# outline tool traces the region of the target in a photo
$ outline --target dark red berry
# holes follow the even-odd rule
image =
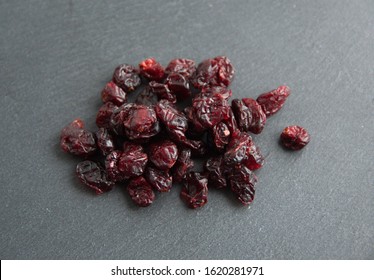
[[[135,102],[137,104],[145,105],[147,106],[151,106],[157,104],[158,100],[157,96],[151,91],[149,87],[146,87],[138,96]]]
[[[182,100],[187,98],[191,96],[191,92],[189,87],[189,83],[187,78],[181,74],[175,73],[170,73],[166,80],[166,84],[171,92],[172,94],[176,96],[178,100]]]
[[[181,150],[180,150],[178,158],[173,168],[173,180],[176,182],[181,182],[189,171],[194,167],[194,163],[191,158],[191,150],[189,149],[183,149]]]
[[[264,93],[258,96],[257,100],[258,104],[262,107],[263,111],[266,115],[268,117],[274,114],[280,110],[283,106],[287,98],[290,94],[290,90],[289,87],[285,86],[279,86],[278,88],[267,93]]]
[[[219,123],[213,127],[212,131],[213,141],[215,145],[215,147],[219,150],[223,150],[230,140],[230,131],[228,127],[224,122],[221,122]]]
[[[264,164],[264,158],[259,148],[252,142],[247,152],[246,159],[241,163],[244,165],[249,169],[253,171],[254,170],[260,169]]]
[[[235,71],[230,61],[227,57],[219,56],[214,58],[205,60],[199,64],[192,80],[195,87],[200,89],[206,87],[219,86],[228,87],[233,80]]]
[[[172,186],[172,177],[169,173],[168,170],[161,170],[154,168],[150,167],[147,167],[146,172],[145,170],[144,176],[149,184],[156,190],[160,192],[169,192]]]
[[[228,179],[230,187],[232,191],[240,202],[245,205],[249,205],[253,201],[255,194],[255,185],[257,182],[257,178],[254,173],[244,166],[238,167],[232,169],[231,173],[228,175]]]
[[[182,75],[186,77],[187,78],[191,77],[195,72],[196,70],[195,62],[194,61],[189,59],[177,58],[178,59],[173,59],[168,65],[165,70],[167,74],[173,73],[177,73]]]
[[[287,148],[294,150],[299,150],[303,148],[308,144],[310,140],[310,136],[306,129],[302,127],[298,126],[288,126],[283,130],[281,135],[280,138],[283,145]]]
[[[100,128],[95,134],[96,135],[97,145],[103,156],[104,155],[105,156],[112,152],[114,149],[114,141],[113,137],[109,132],[108,130],[104,128]]]
[[[164,77],[165,75],[165,71],[161,64],[157,62],[154,58],[149,58],[139,63],[140,72],[143,76],[149,80],[161,81]]]
[[[76,119],[71,123],[64,127],[61,132],[60,141],[60,145],[63,151],[70,153],[74,155],[86,157],[95,153],[97,148],[95,138],[93,133],[84,129],[84,123],[81,119]]]
[[[202,89],[200,95],[202,97],[207,97],[211,98],[214,97],[218,97],[222,99],[228,100],[232,95],[232,91],[225,87],[216,86],[212,87],[207,87]]]
[[[79,163],[76,168],[76,173],[81,182],[96,192],[96,194],[101,194],[105,192],[109,191],[113,188],[114,182],[109,180],[105,171],[99,164],[92,161],[87,160]]]
[[[164,140],[164,141],[153,143],[150,145],[149,152],[149,160],[158,168],[163,170],[168,169],[170,169],[175,163],[178,157],[178,150],[176,144],[169,140]]]
[[[180,194],[181,199],[186,203],[188,207],[195,209],[203,206],[207,203],[208,187],[208,179],[200,173],[195,172],[191,172],[187,174],[184,180],[183,187]]]
[[[125,103],[127,102],[127,95],[125,91],[119,87],[112,81],[109,81],[104,88],[101,93],[101,96],[103,103],[110,102],[118,106],[120,106]]]
[[[251,113],[252,117],[251,122],[249,127],[249,131],[255,134],[260,134],[262,131],[265,125],[266,121],[266,115],[263,111],[261,106],[259,105],[257,101],[251,98],[243,98],[242,100],[243,102]]]
[[[127,187],[128,192],[131,198],[136,205],[142,207],[146,207],[152,204],[152,203],[155,199],[155,195],[151,187],[144,178],[144,177],[143,178],[142,176],[131,179]]]
[[[155,94],[156,94],[159,99],[159,100],[164,99],[172,103],[176,103],[177,100],[176,97],[170,90],[166,84],[158,83],[154,81],[151,81],[149,84],[150,90]]]
[[[226,178],[224,172],[224,164],[222,156],[217,156],[219,157],[213,157],[208,159],[205,164],[204,169],[208,174],[209,186],[210,187],[221,189],[222,188],[226,188],[227,184]]]
[[[252,115],[250,111],[243,101],[239,99],[236,99],[232,100],[232,110],[235,116],[239,129],[242,131],[248,132],[252,122]]]
[[[97,114],[96,119],[96,125],[100,128],[110,128],[111,126],[111,124],[110,123],[113,112],[119,108],[111,102],[107,102],[101,106]]]
[[[114,83],[120,87],[126,92],[131,92],[135,90],[141,83],[141,80],[138,74],[137,70],[134,66],[126,64],[120,64],[115,70],[113,74],[113,79]]]

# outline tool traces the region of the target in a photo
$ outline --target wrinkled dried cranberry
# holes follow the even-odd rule
[[[215,145],[215,147],[219,150],[223,150],[230,140],[230,131],[228,127],[224,122],[221,122],[214,126],[212,131],[213,141]]]
[[[141,75],[142,75],[149,80],[161,81],[164,77],[165,75],[165,71],[161,64],[157,62],[154,58],[148,58],[141,62],[140,62],[139,66]]]
[[[196,70],[195,63],[194,61],[189,59],[177,58],[178,59],[173,59],[168,65],[165,70],[167,74],[173,73],[177,73],[182,75],[186,77],[187,78],[191,77],[195,72]]]
[[[120,106],[125,103],[127,102],[127,95],[125,91],[119,87],[112,81],[109,81],[104,88],[101,93],[101,96],[103,103],[110,102],[118,106]]]
[[[191,91],[190,91],[188,79],[184,76],[180,74],[176,73],[170,73],[166,80],[166,84],[173,95],[174,94],[177,98],[178,100],[182,100],[187,98],[191,96]]]
[[[119,108],[111,102],[107,102],[101,106],[97,114],[96,119],[96,124],[99,128],[103,127],[104,128],[110,128],[111,126],[111,124],[110,123],[113,112]]]
[[[194,163],[191,158],[191,150],[189,149],[183,149],[181,150],[180,150],[178,158],[173,168],[173,180],[176,182],[181,182],[189,171],[194,167]]]
[[[251,98],[243,98],[242,100],[249,110],[251,112],[252,118],[249,128],[249,131],[255,134],[257,134],[261,133],[265,125],[266,121],[266,115],[263,111],[261,106],[257,103],[257,101]]]
[[[149,159],[157,168],[162,169],[170,169],[175,163],[178,157],[178,150],[176,144],[169,140],[165,140],[160,142],[152,143],[149,148]]]
[[[204,169],[208,174],[209,187],[213,187],[219,189],[224,188],[228,185],[227,184],[226,178],[224,172],[224,162],[222,156],[217,156],[219,157],[213,157],[208,159],[204,165]]]
[[[290,90],[289,87],[285,86],[279,86],[278,88],[271,91],[267,93],[264,93],[258,96],[257,99],[258,104],[262,107],[263,111],[266,115],[268,117],[274,114],[280,110],[283,106],[287,98],[290,94]]]
[[[137,104],[139,104],[149,106],[157,104],[158,100],[156,95],[151,91],[149,87],[146,87],[138,96],[135,102]]]
[[[248,133],[252,120],[252,115],[248,108],[241,99],[235,99],[233,100],[232,101],[232,110],[234,114],[237,121],[238,126],[241,131],[247,131]]]
[[[222,99],[228,100],[232,95],[232,91],[230,89],[223,87],[217,86],[213,86],[215,87],[210,87],[204,88],[201,90],[200,95],[202,97],[218,97]]]
[[[156,94],[159,99],[165,99],[170,102],[172,103],[176,103],[177,100],[176,97],[170,90],[166,84],[158,83],[154,81],[151,81],[149,84],[150,90],[155,94]]]
[[[227,57],[219,56],[214,58],[205,60],[199,64],[196,71],[192,81],[195,87],[200,89],[205,87],[218,86],[228,87],[233,80],[235,71],[230,61]]]
[[[131,92],[135,90],[141,83],[141,80],[138,74],[137,70],[134,66],[126,64],[120,64],[115,70],[113,74],[113,82],[120,87],[126,92]]]
[[[97,147],[98,145],[99,149],[104,156],[108,155],[110,153],[114,150],[114,143],[113,136],[109,133],[107,129],[103,128],[100,128],[96,133],[97,143]]]
[[[231,173],[228,175],[228,179],[230,187],[232,191],[240,202],[245,205],[249,205],[253,201],[255,194],[255,185],[257,182],[257,178],[254,173],[244,166],[240,166],[242,167],[237,167],[232,169]]]
[[[131,198],[136,205],[142,207],[146,207],[150,205],[155,199],[155,195],[152,189],[152,188],[142,176],[141,176],[131,179],[127,187],[128,192]]]
[[[84,123],[81,119],[76,119],[62,129],[60,139],[60,146],[62,149],[64,151],[74,155],[86,157],[95,153],[97,148],[95,138],[93,133],[88,131],[84,129]]]
[[[145,169],[146,165],[148,161],[148,157],[146,153],[144,153],[140,145],[130,144],[123,152],[119,151],[114,151],[107,156],[105,163],[106,168],[109,178],[114,181],[123,181],[132,177],[138,176],[142,175]]]
[[[260,169],[264,164],[264,158],[259,148],[252,142],[247,152],[246,159],[241,163],[244,165],[248,168],[253,171],[254,170]]]
[[[147,181],[153,188],[154,189],[160,192],[169,192],[172,186],[172,177],[169,173],[168,170],[160,170],[155,168],[149,167],[147,167],[146,172],[145,170],[144,176]]]
[[[282,132],[280,138],[283,145],[287,148],[294,150],[299,150],[303,148],[308,144],[310,140],[310,136],[306,129],[300,126],[287,126]]]
[[[92,161],[87,160],[79,163],[76,168],[76,173],[81,182],[96,192],[96,194],[101,194],[105,192],[109,191],[113,188],[114,182],[109,180],[105,171],[99,164]]]
[[[184,180],[182,189],[180,195],[181,199],[186,203],[188,207],[193,208],[198,208],[203,206],[207,203],[208,187],[208,179],[200,173],[196,172],[191,172],[187,174]]]

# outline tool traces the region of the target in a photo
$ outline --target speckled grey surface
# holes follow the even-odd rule
[[[0,125],[1,129],[0,148],[0,259],[374,259],[374,180],[373,176],[374,104],[374,1],[189,1],[56,1],[0,1]],[[258,172],[259,182],[255,201],[250,209],[243,208],[230,197],[218,191],[211,191],[208,205],[199,211],[188,210],[179,199],[178,186],[169,194],[159,195],[153,206],[142,210],[134,207],[124,191],[119,188],[98,198],[84,189],[75,178],[74,171],[78,159],[62,153],[58,145],[60,128],[78,116],[86,120],[90,129],[94,129],[94,117],[100,104],[99,93],[116,65],[125,62],[135,64],[149,56],[155,56],[164,64],[174,57],[188,57],[198,61],[217,55],[227,55],[236,67],[237,75],[232,86],[235,96],[255,96],[284,83],[291,87],[292,93],[283,110],[269,120],[263,134],[254,138],[267,157],[266,165]],[[294,153],[285,151],[278,145],[278,137],[283,127],[291,124],[303,125],[310,131],[312,139],[306,150]]]

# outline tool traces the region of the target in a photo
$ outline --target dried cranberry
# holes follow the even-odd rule
[[[226,146],[226,151],[224,155],[224,160],[226,165],[231,166],[237,165],[248,158],[248,152],[253,144],[251,136],[247,133],[243,132],[242,132],[234,137],[232,137],[227,147]]]
[[[176,103],[176,97],[170,90],[166,84],[158,83],[154,81],[151,81],[149,84],[150,89],[153,93],[157,95],[160,100],[162,99],[166,99],[168,101],[172,103]]]
[[[218,86],[228,87],[233,80],[235,71],[230,61],[227,57],[219,56],[214,58],[205,60],[199,64],[192,80],[195,87],[200,89],[205,87]]]
[[[160,170],[155,168],[149,167],[148,167],[145,172],[144,176],[149,184],[156,190],[160,192],[169,192],[172,186],[172,177],[169,173],[168,170]]]
[[[247,107],[251,113],[252,117],[251,122],[249,127],[249,131],[255,134],[257,134],[261,133],[265,125],[266,121],[266,115],[263,111],[261,106],[259,105],[257,101],[251,98],[243,98],[242,100],[243,102]]]
[[[250,126],[252,122],[252,115],[248,108],[241,99],[235,99],[233,100],[232,101],[232,110],[234,114],[237,121],[238,126],[241,131],[244,131],[248,132]]]
[[[310,140],[310,136],[306,129],[302,127],[298,126],[287,126],[282,132],[280,138],[283,145],[287,148],[294,150],[299,150],[303,148],[308,144]]]
[[[191,150],[189,149],[184,149],[180,150],[178,158],[173,168],[173,180],[176,182],[181,182],[188,172],[193,168],[194,164],[194,163],[191,159]]]
[[[149,159],[157,168],[162,169],[170,169],[175,163],[178,157],[178,151],[177,146],[173,142],[168,140],[164,140],[164,141],[153,143],[150,145],[149,152]]]
[[[61,133],[60,140],[60,145],[63,151],[70,153],[74,155],[86,157],[95,153],[97,148],[95,138],[93,133],[88,131],[84,129],[84,123],[81,119],[77,119],[72,122],[63,128]]]
[[[255,193],[255,185],[257,182],[257,178],[254,173],[244,166],[238,167],[232,169],[231,173],[228,175],[228,179],[230,187],[232,191],[240,202],[245,205],[249,205],[253,201]]]
[[[138,96],[135,102],[137,104],[139,104],[149,106],[157,104],[157,102],[158,100],[156,95],[151,91],[149,87],[146,87]]]
[[[278,88],[267,93],[264,93],[258,96],[257,99],[258,104],[262,107],[263,111],[266,115],[268,117],[274,114],[280,110],[283,106],[287,98],[290,94],[290,90],[289,87],[285,86],[279,86]]]
[[[127,149],[122,152],[120,151],[114,151],[107,156],[105,163],[106,169],[109,176],[113,181],[123,181],[133,177],[142,175],[145,169],[146,165],[148,161],[148,157],[146,153],[144,153],[140,145],[131,144]]]
[[[221,122],[219,123],[213,127],[212,133],[213,139],[215,146],[218,150],[222,150],[229,142],[230,138],[230,131],[228,127],[224,122]]]
[[[79,163],[76,168],[76,173],[81,182],[96,192],[96,194],[101,194],[105,192],[109,191],[113,188],[114,182],[109,180],[105,171],[99,164],[92,161],[87,160]]]
[[[120,87],[126,92],[131,92],[135,90],[141,83],[141,80],[138,74],[137,70],[134,66],[126,64],[120,64],[115,70],[113,74],[113,79],[114,83]]]
[[[96,133],[97,143],[97,147],[98,145],[99,149],[104,156],[108,155],[110,153],[114,150],[114,143],[113,136],[109,133],[107,129],[103,128],[100,128]]]
[[[170,73],[166,80],[166,84],[173,95],[174,94],[177,98],[178,100],[182,100],[191,97],[191,92],[189,87],[189,83],[187,78],[181,74],[175,73]]]
[[[107,102],[101,106],[97,114],[96,119],[96,124],[99,128],[103,127],[104,128],[110,128],[111,126],[111,124],[110,123],[113,112],[119,108],[111,102]]]
[[[187,78],[191,77],[195,72],[196,70],[195,63],[194,61],[189,59],[177,58],[178,59],[173,59],[168,65],[165,70],[167,74],[173,73],[177,73],[182,75],[186,77]]]
[[[183,187],[180,194],[181,199],[186,203],[188,207],[192,208],[196,208],[204,206],[207,202],[208,188],[208,179],[200,173],[195,172],[191,172],[187,174],[184,180]]]
[[[150,80],[160,81],[164,78],[165,72],[164,68],[153,58],[149,58],[139,63],[140,72],[144,77]]]
[[[118,106],[120,106],[123,104],[127,102],[127,96],[125,91],[124,91],[119,87],[112,81],[109,81],[104,88],[101,93],[101,96],[103,103],[110,102]]]
[[[155,195],[151,187],[144,178],[145,177],[139,177],[133,178],[129,183],[127,187],[128,192],[131,198],[136,205],[142,207],[146,207],[152,204],[152,203],[155,199]]]
[[[224,164],[222,156],[217,156],[219,157],[213,157],[208,159],[205,164],[204,168],[207,173],[208,173],[209,187],[219,188],[217,189],[225,188],[227,185],[227,183],[224,172]]]
[[[259,148],[252,142],[247,152],[246,159],[241,163],[244,165],[248,168],[253,171],[254,170],[260,169],[264,164],[264,158]]]

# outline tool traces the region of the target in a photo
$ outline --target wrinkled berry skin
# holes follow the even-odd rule
[[[227,100],[232,96],[232,92],[230,89],[223,87],[218,86],[214,86],[214,87],[203,88],[200,93],[201,98],[202,97],[206,97],[210,98],[214,97],[218,97],[218,98]]]
[[[97,145],[102,154],[102,155],[106,156],[111,153],[114,149],[114,143],[113,136],[109,133],[107,129],[103,128],[100,128],[96,133]]]
[[[158,168],[162,170],[169,169],[174,165],[178,157],[178,152],[177,145],[173,143],[174,142],[168,140],[164,140],[164,141],[153,143],[150,145],[149,152],[149,160]]]
[[[152,204],[155,199],[155,195],[152,189],[152,188],[142,176],[141,176],[131,179],[127,187],[127,190],[131,198],[136,205],[142,207],[146,207]]]
[[[233,80],[235,71],[233,66],[228,58],[223,56],[219,56],[214,58],[205,60],[199,64],[192,80],[194,86],[199,89],[206,87],[218,86],[227,87],[231,84],[232,80]]]
[[[203,206],[207,203],[208,187],[208,179],[200,173],[196,172],[191,172],[186,175],[180,195],[181,199],[185,202],[188,207],[195,209]]]
[[[261,133],[265,125],[266,121],[266,116],[261,107],[257,102],[257,101],[251,98],[243,98],[242,100],[238,99],[232,100],[232,108],[239,127],[241,131],[250,132],[257,134]]]
[[[235,116],[238,126],[241,131],[245,131],[248,132],[252,121],[252,115],[250,111],[249,111],[247,107],[242,100],[238,99],[234,99],[233,101],[232,99],[232,110]]]
[[[214,126],[212,131],[213,141],[216,149],[220,151],[222,151],[229,142],[230,140],[230,131],[228,127],[224,122],[221,122]]]
[[[68,153],[79,156],[86,157],[91,155],[95,153],[97,149],[96,143],[95,139],[94,134],[84,129],[84,123],[81,119],[76,119],[62,129],[60,139],[60,146],[62,150]]]
[[[113,81],[109,81],[104,88],[101,93],[101,96],[103,103],[110,102],[118,106],[120,106],[125,103],[127,102],[127,95],[125,91],[114,83]]]
[[[113,79],[112,79],[114,83],[128,93],[134,91],[141,84],[141,80],[138,74],[137,70],[134,66],[126,64],[122,64],[117,67],[116,68],[113,74]]]
[[[228,179],[231,190],[235,195],[240,202],[244,205],[248,205],[252,203],[255,195],[255,185],[257,182],[257,178],[254,173],[244,166],[234,168],[228,176]]]
[[[119,107],[110,102],[107,102],[101,106],[97,114],[96,119],[96,125],[100,128],[110,128],[111,126],[110,121],[111,123],[111,119],[113,112],[117,110],[118,108]]]
[[[306,129],[302,127],[298,126],[287,126],[282,132],[280,138],[282,143],[286,148],[294,150],[299,150],[303,148],[308,144],[310,140],[310,136]]]
[[[268,117],[274,114],[280,110],[283,106],[287,98],[290,94],[290,90],[289,87],[285,86],[279,86],[278,88],[271,91],[267,93],[264,93],[258,96],[257,99],[258,104],[262,107],[264,113],[265,113],[266,117]]]
[[[146,87],[138,96],[135,102],[137,104],[145,105],[147,106],[151,106],[157,104],[158,100],[157,96],[151,91],[149,87]]]
[[[169,173],[168,170],[161,170],[151,167],[147,167],[146,172],[145,170],[144,176],[147,181],[152,187],[154,189],[160,192],[169,192],[172,186],[172,177]]]
[[[107,156],[105,161],[105,165],[108,175],[110,179],[116,182],[126,180],[130,178],[142,175],[146,167],[148,161],[148,157],[146,153],[144,153],[141,145],[131,144],[123,151],[114,151]]]
[[[161,64],[157,62],[154,58],[149,58],[139,63],[140,74],[142,75],[149,80],[160,81],[164,78],[165,75],[165,71]]]
[[[158,83],[154,81],[151,81],[149,84],[150,89],[152,93],[156,94],[159,100],[164,99],[172,103],[176,103],[177,99],[175,95],[171,92],[169,88],[166,84]]]
[[[176,163],[173,168],[173,180],[178,183],[182,181],[185,177],[188,172],[194,167],[194,163],[192,159],[191,158],[191,150],[189,149],[184,149],[180,150],[178,158]]]
[[[176,96],[178,100],[182,100],[191,97],[191,93],[188,80],[186,77],[181,74],[175,73],[170,73],[165,82],[172,94]]]
[[[193,60],[181,58],[176,58],[178,59],[173,59],[168,65],[164,71],[168,74],[173,73],[177,73],[182,75],[187,78],[189,78],[195,73],[196,69],[195,63]]]
[[[111,190],[115,183],[109,180],[105,171],[99,164],[92,161],[87,160],[82,162],[78,163],[76,170],[76,174],[80,181],[87,186],[95,191],[98,195]]]
[[[222,156],[217,156],[219,157],[213,157],[208,159],[205,164],[204,166],[204,170],[208,173],[209,187],[211,187],[219,189],[226,188],[227,184],[226,178],[224,172],[224,162]]]

